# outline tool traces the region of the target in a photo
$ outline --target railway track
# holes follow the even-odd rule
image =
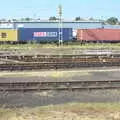
[[[112,58],[116,59],[120,59],[120,55],[116,55],[112,54],[108,55],[107,54],[103,54],[99,55],[0,55],[0,60],[14,60],[27,62],[25,61],[30,62],[36,61],[36,62],[40,61],[38,62],[43,61],[53,61],[57,60],[55,61],[62,60],[67,60],[67,61],[72,59],[73,60],[80,60],[85,59],[83,60],[88,59],[101,59],[99,58],[106,59],[114,59]]]
[[[119,89],[120,87],[120,80],[106,80],[102,81],[66,81],[62,82],[64,81],[60,81],[54,82],[56,81],[50,82],[18,82],[4,83],[0,83],[0,91],[3,92],[3,91],[5,92],[10,91],[14,92],[19,91],[27,92],[28,91],[39,91],[56,90],[62,90],[60,91],[65,90],[83,90],[87,89],[87,90],[91,89],[95,90],[93,89]]]
[[[31,70],[48,69],[60,69],[73,68],[90,67],[105,67],[116,66],[120,66],[120,57],[115,57],[95,56],[88,56],[84,57],[78,56],[61,56],[57,55],[59,56],[0,56],[0,70]]]
[[[56,58],[35,58],[27,59],[29,58],[25,59],[25,58],[20,60],[18,59],[7,59],[1,58],[0,60],[2,61],[6,61],[7,62],[8,61],[9,62],[10,60],[11,64],[13,62],[81,62],[84,61],[82,62],[86,61],[87,62],[96,61],[100,62],[99,61],[103,62],[104,61],[120,61],[120,58],[104,58],[106,57],[98,58],[80,58],[78,57],[79,58],[75,57],[67,58],[69,57],[63,58],[58,58],[60,57]]]
[[[82,61],[84,62],[42,62],[26,63],[12,63],[4,64],[0,64],[0,71],[6,70],[9,71],[9,70],[13,71],[18,70],[16,71],[21,70],[33,70],[48,69],[61,69],[76,68],[91,67],[107,67],[116,66],[120,66],[120,62],[119,61],[105,62],[100,62],[96,61],[90,62]]]

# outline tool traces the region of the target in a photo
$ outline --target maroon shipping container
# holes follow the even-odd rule
[[[106,41],[110,42],[109,41],[113,42],[111,41],[116,42],[120,42],[120,29],[78,29],[77,32],[77,41],[101,41],[105,42],[103,41],[108,42]]]

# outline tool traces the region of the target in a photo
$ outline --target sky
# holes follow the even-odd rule
[[[66,19],[72,19],[78,16],[82,17],[83,18],[89,18],[91,17],[99,19],[105,19],[113,16],[119,18],[120,10],[120,0],[1,0],[0,7],[0,18],[4,18],[8,19],[15,18],[20,18],[29,17],[34,18],[47,19],[51,16],[57,16],[57,9],[59,4],[61,4],[63,8],[63,18]]]

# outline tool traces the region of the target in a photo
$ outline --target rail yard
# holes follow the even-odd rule
[[[114,50],[109,51],[108,49],[107,53],[104,49],[103,51],[98,50],[96,55],[96,50],[91,51],[89,50],[79,50],[78,48],[79,53],[75,54],[75,52],[74,50],[72,54],[64,54],[64,52],[59,51],[59,53],[58,55],[53,52],[53,54],[49,54],[49,52],[44,54],[42,53],[44,52],[35,55],[33,54],[25,54],[25,51],[23,54],[19,53],[10,53],[7,51],[1,51],[0,60],[0,71],[9,71],[13,72],[20,71],[38,71],[55,70],[53,71],[62,70],[67,70],[72,69],[76,70],[88,68],[93,69],[97,67],[98,67],[98,69],[106,68],[110,69],[110,67],[116,67],[120,66],[120,57],[119,53]],[[20,86],[24,86],[23,87],[23,89],[30,90],[29,89],[29,85],[34,86],[35,85],[37,91],[37,85],[39,86],[38,89],[39,90],[41,89],[39,88],[40,86],[42,91],[42,86],[41,86],[43,81],[37,79],[38,81],[34,83],[35,80],[34,79],[32,83],[31,79],[29,84],[29,80],[28,80],[26,85],[26,82],[22,81],[24,83],[21,83],[21,80],[19,81],[14,81],[14,84],[11,80],[10,82],[6,84],[6,82],[4,81],[0,81],[2,83],[0,88],[2,88],[7,85],[8,86],[8,84],[12,85],[13,89],[12,90],[13,92],[15,88],[18,88],[19,91],[19,87],[16,85],[20,84]],[[115,79],[112,81],[107,81],[107,83],[111,83],[111,85],[105,88],[113,88],[116,86],[111,86],[113,81],[115,81],[119,82],[119,80]],[[71,83],[68,82],[76,82],[76,80],[72,81],[69,81],[69,78],[68,80],[64,81],[66,85]],[[53,82],[53,86],[55,85],[59,86],[60,82],[59,84],[60,81],[55,81],[57,82]],[[101,78],[98,78],[95,82],[95,84],[100,82],[99,80]],[[49,84],[49,81],[47,81],[43,84]],[[11,90],[6,87],[6,91]],[[70,88],[72,89],[72,83]],[[43,48],[43,52],[45,49],[46,48]],[[103,88],[104,85],[100,87]],[[27,84],[28,85],[28,89],[27,89]],[[106,81],[105,79],[102,81]],[[34,87],[33,88],[33,90],[35,90]],[[89,81],[88,83],[85,84],[89,84]],[[14,88],[13,86],[15,86],[16,87]],[[25,85],[26,87],[26,88],[24,88]],[[76,89],[79,88],[78,86]],[[53,89],[54,91],[54,88],[50,88]],[[117,86],[118,88],[120,87],[118,86]],[[81,81],[80,79],[79,82]],[[81,85],[83,84],[82,82]],[[69,84],[68,87],[69,89]],[[89,85],[88,88],[89,90]],[[49,86],[48,89],[49,91]]]
[[[0,120],[120,120],[120,19],[119,15],[120,7],[120,1],[116,0],[107,1],[83,0],[74,1],[62,0],[53,1],[47,0],[42,1],[38,0],[31,1],[29,0],[12,1],[2,0],[0,8],[1,13],[0,16]]]
[[[70,27],[63,28],[63,39],[62,44],[57,45],[55,41],[59,42],[58,38],[59,34],[58,28],[19,28],[15,30],[0,30],[0,33],[2,37],[0,40],[0,104],[2,108],[10,108],[21,107],[19,108],[28,107],[35,107],[40,106],[62,104],[74,102],[120,102],[120,95],[119,97],[120,89],[120,50],[119,43],[115,44],[109,43],[112,42],[119,42],[119,29],[100,29],[96,28],[92,29],[86,29],[76,28],[77,36],[73,36],[73,31]],[[110,38],[109,33],[113,33],[116,35]],[[47,41],[50,44],[45,44]],[[108,44],[103,42],[109,42]],[[16,34],[15,36],[11,34]],[[45,43],[40,43],[44,41]],[[13,39],[12,37],[16,37]]]

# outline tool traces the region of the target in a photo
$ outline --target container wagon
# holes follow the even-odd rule
[[[21,42],[38,42],[36,43],[45,42],[57,42],[59,39],[59,29],[57,28],[19,28],[18,31],[18,41]],[[67,41],[71,41],[72,39],[73,33],[72,28],[64,28],[62,29],[63,31],[62,37],[64,42]]]
[[[18,31],[17,30],[9,29],[0,29],[0,43],[6,42],[4,43],[10,43],[17,42],[18,38]]]
[[[120,42],[120,29],[106,29],[102,28],[104,29],[78,29],[77,32],[77,41],[84,42],[108,42],[113,43]]]

